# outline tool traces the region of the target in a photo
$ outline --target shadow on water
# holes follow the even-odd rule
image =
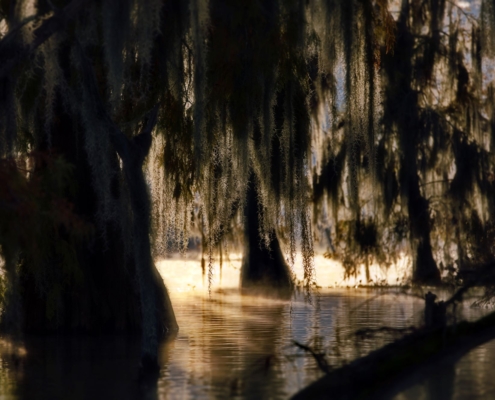
[[[254,324],[247,319],[243,323],[246,334],[246,340],[251,349],[243,355],[241,378],[242,386],[252,388],[248,391],[244,390],[239,390],[237,394],[243,399],[253,399],[278,398],[283,397],[285,384],[280,366],[280,346],[283,341],[283,327],[284,311],[287,305],[282,303],[271,304],[264,306],[265,314],[264,318]],[[242,304],[242,311],[244,315],[253,315],[252,305],[248,304]]]
[[[455,365],[450,364],[448,365],[443,365],[442,368],[432,372],[430,376],[425,381],[411,387],[393,398],[395,400],[451,400],[459,397],[455,395],[456,370]]]
[[[188,298],[183,302],[177,300],[177,313],[181,327],[177,340],[169,345],[170,365],[163,379],[167,379],[174,375],[172,385],[157,388],[163,398],[177,398],[181,399],[204,398],[254,399],[271,398],[287,398],[283,373],[281,366],[280,351],[286,332],[289,302],[255,298],[250,296],[241,296],[236,291],[213,294],[211,298],[200,297]]]
[[[356,336],[357,329],[387,326],[401,328],[419,324],[423,310],[421,299],[387,294],[371,299],[377,293],[360,290],[328,291],[314,297],[311,304],[305,301],[303,296],[293,297],[291,301],[263,299],[240,295],[238,291],[221,290],[209,296],[191,293],[173,299],[180,328],[176,339],[162,343],[159,356],[161,368],[158,374],[139,380],[138,371],[140,348],[140,338],[118,337],[66,337],[62,336],[28,337],[14,343],[0,336],[0,399],[11,400],[38,399],[148,399],[152,400],[173,399],[286,399],[322,375],[314,356],[295,346],[294,341],[309,346],[334,368],[361,357],[393,340],[395,336],[386,332],[371,336]],[[492,367],[495,362],[495,341],[478,348],[453,366],[443,366],[428,379],[396,396],[394,400],[406,400],[494,398],[495,390]],[[464,309],[467,314],[477,318],[472,309]]]
[[[93,399],[158,399],[157,388],[158,374],[140,379],[138,375],[138,367],[140,359],[140,338],[123,337],[39,336],[37,337],[27,337],[21,342],[15,343],[3,338],[0,348],[0,399],[70,399],[74,400]],[[161,365],[166,366],[167,360],[162,351]]]

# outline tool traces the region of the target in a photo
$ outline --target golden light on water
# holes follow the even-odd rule
[[[395,285],[405,283],[410,277],[410,259],[404,256],[399,258],[397,263],[387,268],[374,264],[370,265],[369,269],[370,281],[367,280],[365,266],[361,265],[357,275],[344,279],[344,269],[341,263],[324,257],[320,253],[314,257],[316,284],[322,288],[345,287],[355,287],[361,285]],[[208,276],[207,265],[203,275],[200,257],[189,253],[185,258],[177,258],[163,259],[156,262],[157,268],[163,278],[172,297],[193,292],[197,294],[208,294]],[[242,259],[242,254],[232,252],[224,261],[221,269],[218,261],[214,262],[211,286],[212,292],[221,289],[233,289],[239,287],[240,271]],[[302,281],[304,275],[300,253],[295,260],[293,271],[297,279]]]
[[[224,260],[221,270],[218,262],[214,262],[210,293],[208,289],[208,271],[202,271],[200,255],[186,254],[184,258],[169,258],[156,263],[169,291],[177,320],[180,328],[176,339],[165,346],[161,352],[163,363],[167,368],[171,384],[164,390],[165,398],[244,398],[243,393],[249,393],[252,398],[287,398],[322,375],[313,359],[294,347],[293,340],[330,351],[340,341],[338,355],[330,354],[334,363],[347,362],[356,357],[356,350],[348,335],[360,328],[372,326],[376,319],[385,325],[410,326],[414,317],[414,304],[422,301],[416,298],[392,299],[388,296],[381,297],[361,308],[361,304],[369,298],[370,291],[366,289],[349,290],[337,289],[329,291],[324,289],[352,287],[367,283],[364,265],[355,277],[344,279],[344,269],[340,263],[316,254],[314,259],[316,282],[321,289],[321,296],[315,296],[310,302],[301,291],[289,300],[280,300],[241,295],[239,289],[242,254],[230,253]],[[411,263],[406,259],[402,259],[396,264],[385,270],[374,264],[369,267],[370,284],[398,284],[397,279],[406,276]],[[296,279],[303,280],[302,255],[297,255],[293,269]],[[360,351],[370,351],[384,343],[360,343]]]
[[[0,338],[0,354],[3,356],[7,355],[11,355],[19,357],[24,357],[28,354],[24,346],[14,341],[12,341],[6,338]]]
[[[310,346],[325,356],[331,366],[343,365],[387,344],[394,336],[380,336],[356,339],[355,332],[360,329],[387,326],[402,328],[421,325],[424,301],[416,296],[406,296],[403,290],[341,289],[367,283],[364,265],[356,277],[345,280],[342,265],[318,255],[314,259],[317,283],[323,289],[309,299],[300,291],[289,300],[280,300],[241,295],[238,290],[242,255],[230,253],[221,270],[218,263],[214,264],[210,295],[208,291],[208,270],[203,276],[200,257],[195,254],[186,254],[184,258],[172,258],[158,261],[157,266],[167,285],[180,329],[174,340],[162,342],[159,354],[161,370],[156,386],[151,385],[143,398],[170,399],[259,398],[286,399],[323,375],[312,356],[294,345],[294,341]],[[0,338],[0,399],[36,398],[39,393],[51,393],[45,398],[64,398],[65,393],[97,393],[99,398],[124,398],[135,389],[140,341],[112,337],[57,337],[36,337],[24,342]],[[453,383],[455,398],[464,399],[495,392],[490,372],[495,359],[495,341],[463,358],[456,367],[453,376],[446,375]],[[408,274],[411,261],[404,258],[386,270],[372,264],[369,272],[372,282],[394,284]],[[394,400],[430,397],[428,384],[410,389],[409,395],[399,395]],[[459,311],[469,313],[469,319],[478,319],[487,311],[467,307]],[[297,279],[303,279],[301,258],[297,257],[294,270]],[[470,389],[465,390],[467,381]]]

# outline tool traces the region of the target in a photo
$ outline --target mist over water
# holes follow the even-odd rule
[[[161,372],[155,380],[138,383],[139,340],[129,338],[56,336],[30,337],[14,342],[5,337],[0,341],[0,399],[189,399],[285,399],[323,375],[313,357],[294,345],[293,341],[312,347],[318,353],[324,353],[330,365],[340,366],[383,346],[398,337],[387,333],[360,339],[354,333],[359,329],[387,326],[402,328],[421,324],[423,305],[422,298],[406,294],[403,289],[355,288],[356,280],[342,281],[343,271],[338,264],[321,266],[316,258],[316,274],[320,288],[307,298],[303,292],[296,293],[290,301],[271,300],[240,295],[238,290],[240,258],[232,254],[223,265],[220,279],[220,268],[216,264],[209,295],[207,276],[203,277],[199,261],[195,259],[171,259],[160,261],[157,265],[168,287],[180,329],[176,338],[161,345],[160,354]],[[495,341],[475,349],[451,368],[443,368],[440,374],[398,396],[396,400],[419,399],[486,399],[495,393],[491,367],[495,361]],[[467,304],[459,310],[459,317],[476,320],[488,310],[471,308]],[[345,287],[329,288],[336,281]]]

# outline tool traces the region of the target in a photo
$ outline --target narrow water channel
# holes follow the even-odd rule
[[[168,285],[180,328],[177,338],[162,345],[160,352],[161,371],[158,378],[138,385],[136,368],[139,354],[139,342],[127,338],[35,337],[13,343],[4,337],[0,341],[0,400],[23,399],[286,399],[322,375],[313,357],[294,345],[294,341],[311,347],[319,353],[324,353],[332,366],[342,365],[375,349],[394,339],[393,334],[385,333],[373,337],[359,338],[354,333],[359,329],[387,326],[401,328],[420,324],[424,302],[418,297],[406,295],[397,289],[322,288],[308,298],[302,293],[296,294],[289,302],[241,296],[235,287],[237,269],[234,264],[224,268],[221,284],[218,271],[209,294],[198,264],[161,263],[160,268]],[[495,362],[495,342],[490,342],[468,354],[453,367],[440,371],[437,376],[397,396],[395,400],[418,399],[482,399],[495,398],[495,381],[492,373]],[[477,318],[486,311],[465,306],[459,312],[471,319]]]

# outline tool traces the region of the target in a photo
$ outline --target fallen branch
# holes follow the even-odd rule
[[[307,352],[311,354],[317,363],[318,366],[321,370],[327,374],[331,372],[331,367],[328,363],[325,357],[325,353],[317,353],[310,347],[306,345],[304,345],[294,340],[293,339],[293,344],[298,347]]]
[[[355,335],[362,338],[372,337],[377,333],[384,333],[401,334],[401,335],[414,332],[418,329],[416,327],[412,326],[404,328],[397,328],[385,326],[377,328],[363,328],[356,331]]]
[[[468,352],[480,345],[495,338],[495,312],[475,322],[462,322],[454,326],[419,330],[377,350],[338,369],[334,370],[299,392],[293,398],[294,400],[305,399],[378,399],[391,398],[408,387],[425,379],[442,365],[452,365]]]

